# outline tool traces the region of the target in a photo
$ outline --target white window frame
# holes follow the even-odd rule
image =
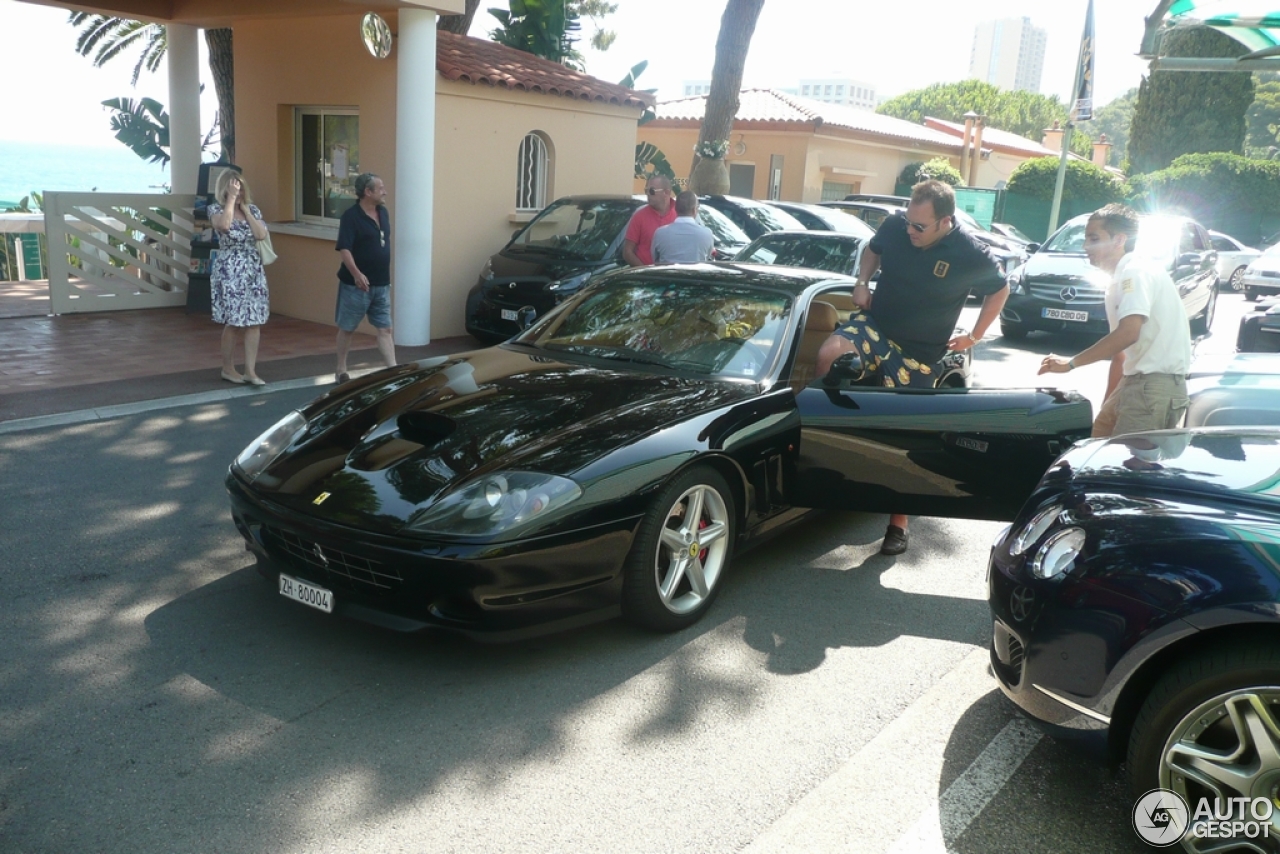
[[[532,131],[524,136],[518,149],[517,158],[516,210],[520,212],[539,211],[547,205],[551,166],[551,153],[549,141],[542,132]]]
[[[294,110],[294,165],[293,172],[295,216],[296,221],[336,227],[340,222],[340,218],[304,213],[304,201],[303,197],[304,185],[302,174],[304,157],[302,124],[304,116],[318,116],[323,130],[324,118],[328,116],[352,116],[359,120],[359,112],[358,108],[318,106],[296,106]],[[348,180],[353,181],[358,172],[359,163],[348,162]]]

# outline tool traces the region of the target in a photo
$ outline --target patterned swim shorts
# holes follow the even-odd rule
[[[872,317],[861,310],[851,315],[847,323],[835,333],[854,343],[861,354],[867,373],[876,375],[884,387],[934,388],[936,379],[934,366],[924,364],[905,355],[900,346],[883,335]]]

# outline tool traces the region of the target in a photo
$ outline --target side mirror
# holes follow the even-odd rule
[[[1037,252],[1041,247],[1041,243],[1033,243],[1027,245],[1025,251],[1029,254],[1033,254]]]
[[[1176,261],[1176,267],[1195,266],[1199,266],[1202,260],[1201,254],[1196,252],[1187,252],[1179,255]]]

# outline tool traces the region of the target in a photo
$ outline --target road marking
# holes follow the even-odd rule
[[[742,854],[786,854],[800,850],[825,854],[884,854],[888,842],[896,839],[889,851],[922,854],[947,851],[945,841],[954,841],[1001,789],[1041,739],[1032,726],[1018,719],[1007,724],[958,778],[939,796],[947,749],[960,722],[979,701],[996,689],[989,671],[989,652],[985,649],[975,649],[859,751],[744,848]]]
[[[1000,791],[1043,737],[1028,721],[1020,718],[1009,722],[966,770],[947,789],[936,804],[922,814],[913,827],[888,849],[887,854],[926,854],[949,851],[948,842],[954,842]]]

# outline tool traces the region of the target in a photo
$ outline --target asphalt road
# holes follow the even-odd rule
[[[878,555],[883,516],[827,514],[740,558],[709,617],[683,633],[655,637],[614,621],[531,641],[491,647],[445,636],[403,636],[335,619],[283,600],[258,574],[232,526],[221,482],[228,462],[251,438],[314,391],[292,390],[0,435],[0,524],[0,850],[7,852],[835,852],[1142,852],[1130,823],[1125,780],[1022,723],[995,690],[986,665],[985,558],[999,524],[936,519],[913,520],[911,549],[896,560]],[[1016,348],[995,339],[980,344],[978,378],[983,385],[1032,385],[1042,352],[1075,353],[1088,342],[1035,335]],[[1231,349],[1242,298],[1224,296],[1208,349]],[[1081,368],[1054,384],[1100,395],[1106,369]]]

